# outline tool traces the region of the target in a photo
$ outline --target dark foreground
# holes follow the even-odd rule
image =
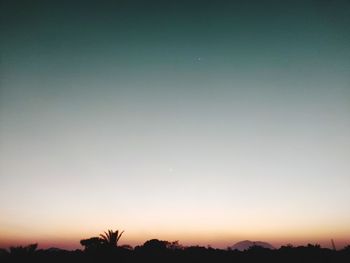
[[[42,250],[31,250],[26,247],[22,248],[20,247],[14,250],[10,251],[2,249],[0,252],[0,262],[62,262],[67,263],[72,262],[124,262],[128,263],[145,262],[149,263],[156,262],[192,262],[190,263],[199,262],[219,262],[248,262],[266,262],[271,263],[276,262],[296,262],[301,263],[305,262],[309,263],[315,262],[319,263],[326,262],[335,262],[350,263],[350,246],[337,251],[310,245],[305,247],[294,247],[288,246],[273,250],[260,247],[253,247],[243,252],[235,250],[225,250],[201,247],[194,247],[178,248],[146,247],[140,246],[133,249],[126,247],[121,247],[110,249],[83,250],[68,251],[56,249]]]

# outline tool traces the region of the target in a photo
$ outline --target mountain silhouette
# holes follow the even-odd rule
[[[272,245],[266,242],[259,241],[254,241],[246,240],[238,242],[230,248],[233,250],[238,249],[236,250],[243,251],[249,249],[250,247],[257,246],[270,249],[276,249]]]

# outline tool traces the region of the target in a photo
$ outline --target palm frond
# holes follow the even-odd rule
[[[104,244],[112,247],[116,247],[119,240],[124,232],[124,231],[119,232],[119,230],[114,231],[112,230],[106,230],[108,231],[103,233],[105,234],[100,234],[101,239]]]

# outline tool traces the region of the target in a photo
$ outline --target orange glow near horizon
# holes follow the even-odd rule
[[[313,244],[317,243],[324,247],[331,247],[330,239],[335,239],[338,250],[339,249],[350,243],[349,236],[350,230],[348,226],[344,225],[343,226],[328,230],[323,226],[316,227],[292,228],[285,230],[270,226],[271,227],[263,229],[259,226],[256,228],[233,230],[225,230],[222,226],[212,230],[198,227],[197,229],[191,228],[190,229],[184,228],[174,229],[173,231],[154,227],[136,231],[125,229],[125,232],[120,241],[120,245],[127,244],[132,246],[141,245],[146,241],[154,238],[171,241],[179,240],[181,244],[186,246],[195,245],[205,246],[209,245],[213,247],[225,248],[243,240],[263,241],[268,242],[277,248],[283,245],[289,244],[298,245],[305,245],[309,243]],[[80,240],[98,235],[107,229],[95,227],[91,229],[80,232],[76,229],[71,228],[67,229],[53,229],[49,232],[36,232],[21,230],[17,232],[1,229],[0,242],[0,247],[7,247],[19,245],[24,245],[32,243],[38,243],[40,248],[58,247],[65,249],[81,249]]]
[[[29,212],[24,218],[12,216],[12,211],[8,210],[0,220],[0,247],[38,243],[41,248],[58,247],[69,249],[81,248],[79,240],[98,235],[108,229],[126,230],[120,241],[120,244],[141,245],[146,241],[153,238],[171,241],[177,240],[184,245],[198,245],[225,248],[232,245],[241,240],[266,241],[277,247],[290,243],[294,245],[301,245],[309,243],[318,243],[326,247],[330,247],[330,239],[334,239],[338,248],[349,244],[350,228],[346,216],[340,219],[333,218],[322,209],[316,207],[312,210],[308,210],[304,207],[289,206],[288,208],[281,206],[272,207],[279,201],[266,205],[261,203],[252,210],[240,204],[233,206],[229,203],[223,203],[217,204],[210,200],[205,203],[189,199],[185,206],[180,206],[180,203],[173,202],[173,206],[165,206],[166,200],[138,209],[127,208],[122,206],[118,211],[110,210],[108,206],[92,207],[82,205],[77,208],[74,204],[57,207],[49,213],[45,211]],[[62,211],[69,215],[65,216]]]
[[[108,229],[126,230],[120,241],[120,244],[141,245],[147,240],[154,238],[171,241],[177,240],[184,245],[199,245],[225,248],[232,245],[241,240],[266,241],[277,247],[290,243],[294,245],[301,245],[309,243],[318,243],[326,247],[330,247],[330,239],[335,239],[338,249],[350,243],[350,227],[346,218],[335,220],[321,210],[315,209],[311,211],[303,210],[302,216],[298,208],[290,209],[283,208],[273,209],[267,205],[259,209],[250,210],[240,205],[236,205],[236,209],[229,210],[230,204],[200,203],[187,203],[185,207],[175,206],[165,206],[161,208],[154,206],[137,210],[124,210],[123,206],[119,211],[108,210],[103,207],[97,209],[98,213],[83,206],[79,207],[79,211],[75,210],[75,206],[70,207],[66,205],[65,210],[69,217],[63,215],[54,217],[49,214],[32,214],[26,218],[18,218],[10,216],[0,218],[0,246],[5,247],[16,245],[22,245],[30,243],[39,243],[40,247],[46,248],[51,246],[72,249],[81,248],[79,240],[98,235]],[[237,213],[238,209],[242,213]]]

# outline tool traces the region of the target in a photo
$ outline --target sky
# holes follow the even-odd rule
[[[0,54],[0,247],[38,242],[41,247],[81,248],[78,240],[98,235],[108,229],[126,230],[119,243],[137,245],[153,238],[172,241],[178,240],[185,245],[208,245],[224,248],[242,240],[262,240],[278,246],[289,243],[296,245],[316,243],[329,247],[332,238],[339,248],[350,243],[350,72],[350,0],[258,1],[54,1],[16,1],[1,1]]]

